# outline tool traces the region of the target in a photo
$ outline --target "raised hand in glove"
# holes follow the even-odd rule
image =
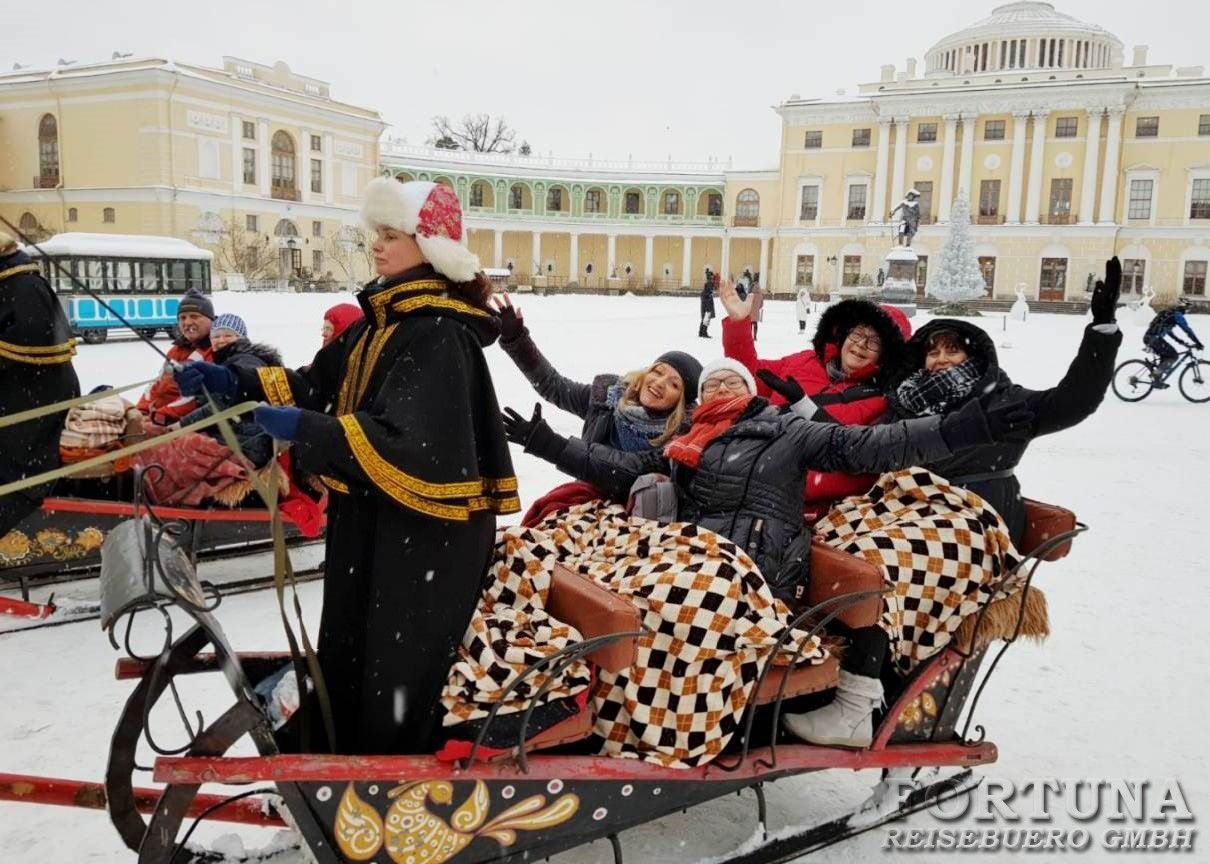
[[[978,399],[971,399],[959,409],[944,416],[941,422],[940,431],[947,445],[954,451],[1004,441],[1023,443],[1029,440],[1034,426],[1035,414],[1023,401],[1001,403],[986,409]]]
[[[784,398],[787,404],[792,406],[804,398],[805,393],[802,387],[792,375],[782,379],[771,371],[766,369],[756,371],[756,377],[770,389]]]
[[[198,361],[193,361],[173,368],[173,376],[182,395],[193,396],[200,394],[204,389],[213,395],[235,396],[238,384],[236,376],[231,370],[216,364]]]
[[[501,326],[501,341],[510,342],[528,334],[521,310],[513,306],[509,294],[505,293],[500,297],[492,297],[492,304],[499,317]]]
[[[297,435],[301,409],[290,406],[285,407],[259,406],[253,410],[253,417],[256,423],[275,440],[292,441],[297,440]]]
[[[1094,325],[1114,323],[1117,303],[1120,295],[1122,271],[1119,259],[1115,256],[1106,262],[1105,279],[1096,281],[1090,304]]]
[[[511,408],[506,406],[502,415],[506,438],[511,442],[522,445],[526,452],[551,461],[555,461],[567,440],[553,431],[542,417],[540,403],[535,403],[533,416],[528,420]]]

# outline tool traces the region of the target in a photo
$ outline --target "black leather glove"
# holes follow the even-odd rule
[[[566,439],[553,431],[542,417],[540,404],[536,402],[532,417],[528,420],[511,408],[506,406],[502,415],[506,438],[511,442],[522,445],[525,451],[549,461],[555,461],[566,443]]]
[[[510,305],[505,305],[498,309],[501,338],[502,342],[512,342],[529,334],[523,320],[517,313],[515,308]]]
[[[772,391],[782,396],[786,401],[787,405],[793,405],[803,399],[805,393],[802,387],[793,376],[787,376],[784,380],[765,368],[756,372],[756,377]]]
[[[1115,256],[1106,262],[1105,279],[1096,282],[1090,304],[1094,325],[1106,324],[1115,322],[1116,308],[1120,294],[1122,270],[1119,259]]]
[[[986,409],[978,399],[972,399],[960,408],[944,416],[941,422],[940,431],[947,445],[954,451],[1004,441],[1023,443],[1030,439],[1036,415],[1025,403],[1020,401],[1004,403]]]

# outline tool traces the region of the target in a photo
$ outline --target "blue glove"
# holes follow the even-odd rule
[[[225,367],[207,362],[192,361],[174,369],[174,378],[183,396],[194,396],[200,394],[204,388],[213,395],[231,397],[236,395],[238,384],[235,374]]]
[[[255,422],[263,428],[265,432],[276,440],[292,441],[296,440],[301,410],[296,407],[283,407],[259,406],[252,411]]]

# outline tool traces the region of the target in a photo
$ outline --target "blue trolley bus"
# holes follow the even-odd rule
[[[46,258],[53,259],[67,272],[86,285],[145,335],[153,336],[160,330],[171,335],[175,329],[178,304],[185,292],[192,288],[210,294],[212,253],[183,240],[169,237],[68,232],[57,235],[39,245]],[[41,263],[44,274],[59,295],[75,334],[89,344],[105,342],[111,330],[125,326],[103,306],[81,290],[45,258]],[[31,248],[27,251],[36,258],[39,252]]]

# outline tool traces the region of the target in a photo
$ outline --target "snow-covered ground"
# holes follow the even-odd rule
[[[1097,415],[1076,429],[1036,441],[1018,472],[1028,495],[1072,508],[1092,527],[1067,560],[1042,567],[1038,582],[1048,595],[1054,634],[1044,646],[1019,645],[1007,654],[980,707],[980,720],[999,747],[1000,761],[983,773],[1016,782],[1049,778],[1179,780],[1194,815],[1210,811],[1210,771],[1203,722],[1210,704],[1205,684],[1210,651],[1198,616],[1210,603],[1202,541],[1210,512],[1205,491],[1210,456],[1210,407],[1187,404],[1173,388],[1130,406],[1109,395]],[[112,680],[114,653],[94,621],[0,637],[0,655],[7,678],[0,708],[0,770],[84,779],[102,778],[112,725],[132,684]],[[586,381],[596,372],[630,370],[674,347],[708,360],[721,354],[717,322],[710,342],[695,338],[697,298],[522,297],[518,299],[536,341],[563,373]],[[101,813],[0,803],[0,862],[113,862],[133,860]],[[750,794],[711,803],[622,835],[627,860],[689,862],[720,855],[742,844],[753,832],[756,811]],[[995,335],[1004,368],[1020,383],[1040,388],[1058,381],[1077,345],[1084,319],[1036,314],[1023,324],[995,315],[980,320]],[[245,316],[253,339],[277,344],[290,364],[305,363],[318,345],[321,315],[334,296],[218,295],[216,308]],[[812,823],[842,814],[863,800],[876,775],[833,772],[776,783],[768,788],[771,828]],[[266,592],[229,598],[217,613],[234,645],[243,650],[284,649],[273,594]],[[144,344],[130,341],[81,347],[77,365],[84,387],[145,379],[159,362]],[[808,347],[808,337],[798,335],[791,303],[769,302],[760,332],[759,353],[773,357]],[[500,401],[528,415],[536,397],[499,348],[488,352]],[[884,855],[885,828],[819,854],[811,860],[857,862]],[[525,503],[560,481],[553,468],[513,450]],[[202,678],[189,684],[184,698],[221,711],[221,687]],[[252,846],[267,842],[267,833],[213,825],[197,832],[204,841],[235,830]],[[610,860],[606,843],[559,857],[568,862]],[[547,406],[543,412],[559,431],[576,433],[577,419]],[[312,622],[320,608],[320,587],[312,584],[300,592]],[[1122,357],[1137,356],[1141,328],[1128,321]],[[912,827],[945,827],[930,815],[913,818]],[[1086,826],[1097,836],[1112,825],[1101,819]],[[1082,860],[1103,860],[1109,853],[1093,848]],[[1021,854],[982,856],[982,860],[1020,860]]]

